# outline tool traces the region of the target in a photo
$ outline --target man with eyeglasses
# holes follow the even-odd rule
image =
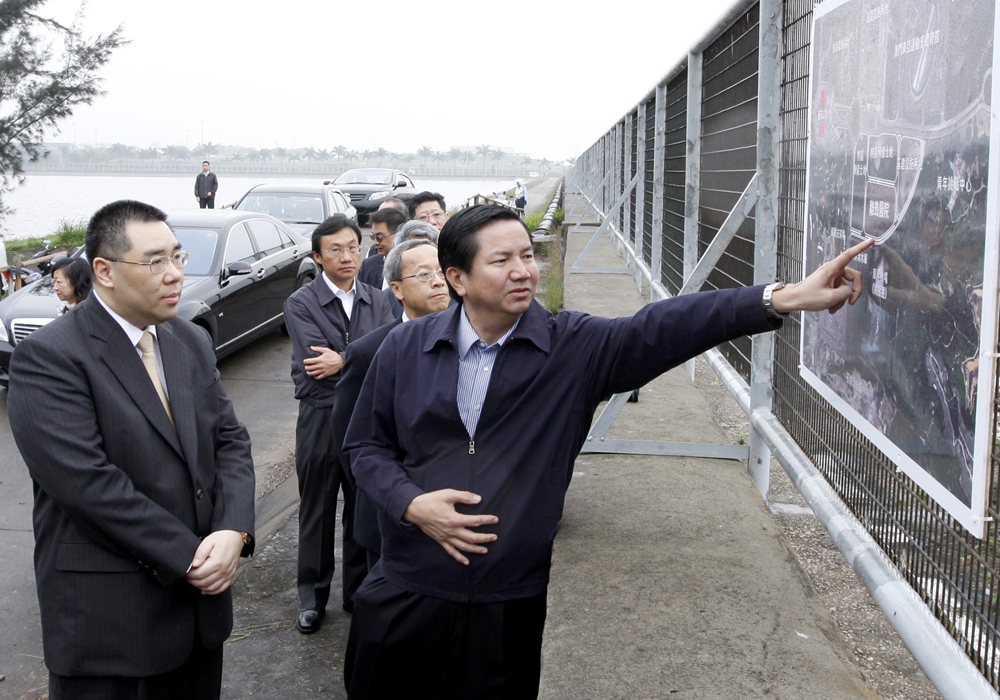
[[[726,339],[775,330],[791,311],[836,309],[861,298],[862,274],[846,265],[874,241],[852,247],[801,282],[690,294],[647,305],[632,317],[605,319],[567,310],[553,316],[534,300],[539,274],[528,229],[512,209],[491,205],[464,208],[444,227],[439,240],[439,258],[456,305],[438,314],[405,324],[388,335],[371,363],[344,440],[354,478],[377,505],[382,545],[380,559],[358,591],[345,657],[345,683],[350,700],[406,697],[529,700],[538,696],[551,554],[573,468],[599,403],[614,393],[629,392]]]
[[[344,479],[331,426],[331,416],[345,351],[350,343],[393,319],[388,300],[381,291],[355,279],[361,262],[361,231],[356,222],[339,213],[318,224],[312,235],[313,257],[323,271],[315,280],[293,293],[285,302],[285,322],[292,345],[291,374],[299,403],[295,455],[300,497],[297,583],[300,605],[296,628],[305,635],[319,630],[324,619],[334,571],[336,509],[338,492],[344,490],[344,531],[342,564],[343,608],[349,612],[353,609],[353,594],[366,572],[366,554],[349,535],[354,512],[354,488]]]
[[[409,203],[410,218],[432,224],[440,231],[447,222],[449,218],[444,198],[441,194],[428,191],[424,191],[414,196]]]
[[[336,444],[341,448],[364,378],[377,350],[390,332],[402,323],[446,309],[451,301],[443,272],[438,261],[436,245],[424,239],[414,239],[397,243],[388,254],[385,265],[385,276],[395,297],[401,303],[403,310],[401,317],[375,330],[348,348],[334,404],[333,421]],[[378,560],[381,546],[376,507],[363,491],[356,490],[355,509],[351,536],[367,552],[367,566],[369,570]],[[354,484],[347,455],[341,450],[341,462],[346,479]]]
[[[377,254],[364,260],[358,274],[358,279],[371,286],[384,290],[388,290],[388,283],[384,281],[383,269],[387,253],[392,249],[397,229],[408,220],[407,216],[395,208],[380,209],[369,216],[371,227],[370,237],[373,242],[372,247],[377,250]]]
[[[86,234],[86,257],[92,262],[94,291],[70,313],[57,318],[16,346],[11,362],[8,407],[10,426],[34,484],[35,569],[50,697],[55,700],[82,698],[125,698],[214,699],[220,697],[223,647],[233,625],[231,586],[240,556],[253,553],[255,479],[249,438],[221,384],[209,335],[188,321],[176,318],[188,253],[182,249],[159,208],[126,199],[106,205],[92,216]]]
[[[406,203],[402,199],[395,197],[391,197],[384,200],[379,206],[377,211],[393,208],[398,210],[404,215],[406,219],[410,219],[409,210]],[[366,258],[378,255],[378,249],[374,246],[370,246],[366,255]]]

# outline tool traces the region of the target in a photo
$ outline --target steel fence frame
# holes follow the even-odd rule
[[[648,283],[652,301],[701,289],[801,279],[804,226],[810,28],[814,0],[744,0],[735,4],[662,80],[578,158],[567,182],[567,193],[579,193],[628,262],[638,288]],[[783,466],[932,681],[947,699],[1000,698],[1000,542],[995,525],[1000,516],[1000,449],[994,452],[988,509],[993,520],[983,541],[973,538],[798,376],[799,318],[794,314],[780,331],[708,352],[705,357],[751,419],[748,471],[766,499],[772,455]],[[570,272],[611,272],[579,268]]]

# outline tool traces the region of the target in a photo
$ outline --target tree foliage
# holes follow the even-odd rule
[[[23,160],[34,161],[45,155],[42,147],[45,131],[71,115],[75,107],[91,103],[103,93],[98,72],[109,60],[114,50],[128,43],[123,39],[121,25],[109,34],[88,38],[81,32],[82,6],[71,26],[65,26],[36,12],[46,0],[0,0],[0,219],[10,211],[2,203],[3,195],[23,181]],[[54,47],[59,44],[62,48],[57,52]]]

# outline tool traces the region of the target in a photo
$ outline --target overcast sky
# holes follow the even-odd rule
[[[108,33],[121,23],[131,44],[115,53],[103,73],[107,95],[75,113],[50,140],[85,144],[121,142],[139,146],[213,142],[266,148],[304,146],[328,149],[340,144],[355,150],[380,146],[395,151],[487,144],[554,160],[577,155],[634,105],[733,4],[731,0],[566,2],[546,0],[490,3],[446,0],[374,1],[174,0],[152,3],[129,0],[90,0],[83,25],[87,34]],[[79,5],[79,0],[49,0],[42,12],[68,22]]]

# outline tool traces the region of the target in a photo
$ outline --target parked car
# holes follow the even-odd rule
[[[368,215],[376,211],[384,199],[391,196],[416,194],[416,189],[411,179],[402,170],[375,168],[359,168],[346,171],[331,182],[350,196],[351,202],[357,210],[359,224],[366,225]]]
[[[217,358],[222,358],[283,324],[283,302],[294,290],[315,278],[319,269],[311,254],[311,242],[272,217],[258,213],[232,210],[186,210],[168,212],[168,220],[183,249],[190,252],[190,259],[184,269],[184,280],[178,315],[204,327],[211,336]],[[61,304],[53,291],[52,277],[48,275],[5,298],[0,304],[0,385],[7,386],[9,361],[15,346],[28,335],[56,317]],[[84,256],[81,247],[72,255]]]
[[[243,195],[233,208],[242,211],[252,211],[268,214],[282,221],[290,228],[308,238],[317,224],[334,214],[341,213],[352,219],[357,219],[357,211],[351,203],[349,196],[333,185],[316,183],[276,183],[256,185]]]

